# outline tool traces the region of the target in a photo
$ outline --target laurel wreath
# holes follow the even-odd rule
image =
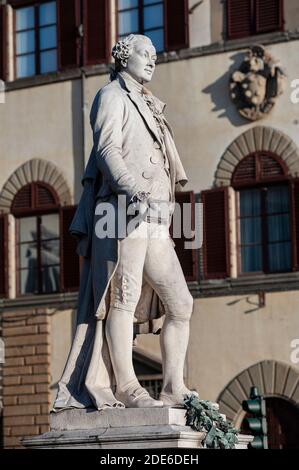
[[[186,413],[187,422],[186,424],[196,431],[205,432],[206,435],[203,441],[204,448],[221,449],[233,449],[238,442],[237,434],[240,432],[223,418],[213,403],[209,401],[201,400],[194,395],[184,397],[184,405],[187,410]]]

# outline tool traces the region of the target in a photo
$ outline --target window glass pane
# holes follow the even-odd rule
[[[60,247],[59,240],[57,240],[53,241],[43,242],[41,246],[41,262],[43,266],[53,265],[55,264],[59,264],[60,260]]]
[[[244,190],[240,191],[240,216],[249,216],[260,215],[261,211],[261,201],[260,192],[257,188],[252,190]]]
[[[20,245],[20,249],[19,251],[20,255],[19,266],[21,268],[28,268],[32,269],[36,268],[37,260],[37,244],[35,243],[26,243]]]
[[[121,10],[129,8],[136,7],[138,6],[138,0],[118,0],[118,9]]]
[[[40,55],[40,69],[41,73],[43,73],[52,72],[57,70],[57,51],[56,49],[51,51],[43,52]]]
[[[260,243],[261,243],[262,232],[261,223],[261,218],[244,218],[246,219],[241,219],[240,223],[241,225],[241,244]]]
[[[59,289],[59,280],[60,270],[59,266],[54,266],[50,267],[44,267],[42,270],[42,292],[45,293],[57,292]]]
[[[158,3],[158,1],[156,0],[143,0],[143,4],[145,5],[149,5],[154,3]]]
[[[19,240],[20,242],[31,241],[36,240],[37,236],[36,227],[36,217],[26,217],[19,219]]]
[[[242,272],[249,272],[262,271],[262,247],[260,246],[254,246],[252,247],[243,247],[241,250],[241,258]]]
[[[158,27],[163,27],[163,8],[162,3],[161,5],[157,5],[146,7],[144,9],[144,30],[145,30]]]
[[[41,236],[42,240],[46,240],[56,238],[60,237],[59,236],[59,215],[57,214],[49,214],[47,215],[43,215],[41,218]]]
[[[40,50],[46,49],[55,48],[57,44],[56,31],[56,26],[47,26],[49,27],[44,27],[39,30]]]
[[[287,271],[291,269],[291,242],[283,243],[272,244],[268,246],[269,266],[269,271],[272,272]]]
[[[20,292],[21,294],[32,293],[37,293],[38,291],[38,275],[36,270],[32,269],[24,269],[26,270],[21,270],[19,271],[20,279]]]
[[[35,35],[34,30],[30,30],[32,31],[21,32],[16,34],[16,53],[19,54],[34,52],[35,48]]]
[[[123,12],[118,15],[119,19],[119,34],[122,35],[131,33],[138,32],[138,10],[133,10],[131,11]]]
[[[48,2],[39,6],[39,24],[40,26],[53,23],[56,23],[56,3],[57,2],[53,1],[52,2]]]
[[[271,216],[268,217],[268,240],[271,242],[281,241],[285,241],[290,240],[290,219],[288,213],[283,215]]]
[[[33,28],[34,26],[34,7],[28,7],[24,8],[16,9],[16,30],[26,29]]]
[[[17,78],[20,78],[35,75],[35,55],[33,54],[28,54],[30,55],[21,56],[17,57]]]
[[[282,212],[288,212],[289,210],[289,191],[288,187],[284,186],[280,186],[276,187],[269,187],[267,191],[267,213]]]
[[[164,49],[164,32],[162,28],[161,30],[145,31],[145,35],[149,37],[152,41],[153,44],[156,49],[157,53],[162,52]]]

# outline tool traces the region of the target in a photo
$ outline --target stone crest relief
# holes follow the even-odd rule
[[[255,121],[264,118],[273,108],[277,99],[283,92],[285,88],[286,75],[278,63],[262,45],[254,45],[248,51],[238,70],[232,73],[230,80],[230,94],[233,101],[237,106],[239,113],[248,120]]]

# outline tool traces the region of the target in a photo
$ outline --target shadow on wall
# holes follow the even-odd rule
[[[227,71],[213,83],[209,85],[209,86],[202,90],[203,93],[211,95],[211,99],[215,106],[212,110],[215,114],[215,112],[224,111],[218,115],[218,119],[223,118],[228,118],[232,125],[240,127],[241,126],[248,125],[248,121],[239,114],[237,110],[236,106],[232,101],[230,97],[229,90],[229,83],[230,77],[233,72],[238,69],[244,58],[244,53],[236,53],[229,58],[234,61],[233,62]]]
[[[232,301],[227,303],[226,305],[231,306],[233,306],[239,303],[242,305],[243,313],[245,314],[249,314],[260,310],[264,308],[265,308],[265,296],[264,292],[259,292],[258,294],[249,296],[247,295],[238,299]],[[246,309],[247,305],[250,308]],[[254,306],[251,309],[250,306]]]

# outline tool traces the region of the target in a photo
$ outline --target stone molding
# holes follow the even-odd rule
[[[299,175],[299,149],[293,140],[280,130],[271,127],[261,126],[256,126],[251,128],[239,136],[231,143],[222,156],[218,165],[215,175],[214,187],[230,186],[233,173],[240,161],[252,153],[262,151],[269,151],[275,154],[283,160],[288,167],[290,176],[295,177]]]
[[[236,376],[225,388],[220,394],[218,400],[221,412],[226,414],[227,418],[237,426],[241,425],[242,419],[245,413],[242,408],[242,401],[249,398],[250,387],[257,386],[260,394],[266,397],[279,397],[287,400],[291,402],[295,405],[299,406],[299,370],[297,370],[289,364],[272,360],[264,360],[249,367]]]
[[[56,192],[62,206],[71,205],[73,204],[71,193],[66,180],[59,169],[53,163],[43,159],[32,159],[18,167],[5,183],[0,193],[0,212],[9,213],[11,208],[12,203],[15,196],[20,189],[29,183],[40,181],[49,184]]]

